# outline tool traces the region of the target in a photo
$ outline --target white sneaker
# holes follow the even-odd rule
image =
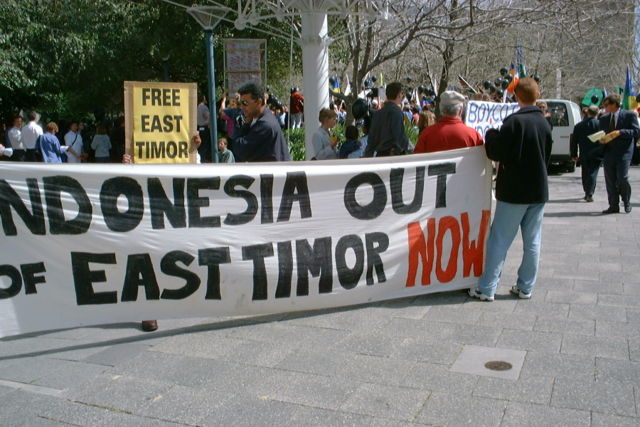
[[[510,293],[516,296],[521,299],[530,299],[531,297],[531,293],[525,293],[518,288],[517,285],[515,285],[510,289]]]
[[[490,302],[495,300],[493,296],[488,296],[482,293],[477,288],[475,289],[469,289],[468,293],[470,297],[476,298],[482,301],[486,301]]]

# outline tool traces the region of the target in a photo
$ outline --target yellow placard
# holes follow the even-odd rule
[[[196,129],[196,99],[197,87],[195,83],[151,82],[125,82],[125,108],[126,152],[132,156],[134,163],[147,163],[151,164],[172,163],[196,163],[196,149],[191,144],[191,136]]]

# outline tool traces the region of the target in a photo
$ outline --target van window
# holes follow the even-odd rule
[[[548,108],[551,115],[551,122],[554,127],[569,126],[569,122],[568,113],[566,107],[563,103],[552,102],[548,102]]]

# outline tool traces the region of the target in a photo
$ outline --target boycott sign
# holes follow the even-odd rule
[[[151,163],[155,164],[168,163],[196,163],[195,149],[190,151],[190,138],[196,127],[196,102],[197,88],[195,83],[129,82],[125,82],[125,110],[126,152],[133,156],[135,163]]]
[[[516,103],[499,103],[479,101],[469,101],[466,109],[465,124],[473,128],[484,137],[487,130],[491,128],[499,129],[506,117],[519,110],[520,106]]]
[[[444,152],[391,158],[231,165],[85,165],[0,162],[0,327],[0,337],[39,330],[145,319],[277,313],[348,305],[472,287],[482,272],[491,208],[491,169],[482,146]]]

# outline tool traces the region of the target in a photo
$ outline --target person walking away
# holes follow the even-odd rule
[[[32,162],[36,161],[40,161],[40,159],[37,159],[35,153],[35,147],[36,141],[39,136],[43,134],[43,130],[41,126],[37,123],[38,115],[35,111],[31,111],[28,115],[29,121],[27,125],[22,128],[22,141],[24,146],[26,150],[26,161]]]
[[[535,102],[540,95],[536,81],[531,78],[522,78],[515,87],[515,97],[520,107],[518,111],[506,117],[500,130],[488,130],[485,136],[485,149],[488,157],[493,160],[499,162],[496,184],[495,196],[497,200],[494,217],[486,247],[486,257],[484,271],[478,282],[478,287],[469,289],[469,296],[485,301],[493,301],[508,250],[520,228],[523,242],[523,255],[516,284],[511,287],[510,292],[521,299],[529,299],[535,286],[541,243],[542,222],[545,204],[548,200],[548,185],[547,170],[553,141],[551,127]]]
[[[404,154],[408,151],[409,145],[409,141],[404,129],[403,118],[403,113],[400,107],[404,96],[401,83],[397,82],[393,82],[388,85],[386,89],[387,100],[381,109],[373,115],[368,140],[368,144],[365,153],[365,157],[372,157],[375,152],[377,157],[391,156]]]
[[[95,159],[96,163],[109,163],[111,159],[110,156],[110,151],[112,147],[111,142],[109,137],[106,133],[106,128],[103,124],[96,127],[96,133],[92,140],[91,147],[95,152]]]
[[[45,126],[46,131],[36,139],[35,150],[45,163],[63,163],[63,153],[67,151],[70,148],[66,146],[61,146],[59,140],[56,136],[59,130],[58,125],[54,122],[50,122]]]
[[[609,207],[601,213],[606,214],[620,213],[620,199],[622,199],[625,213],[630,213],[632,208],[630,203],[631,189],[629,182],[629,168],[633,153],[633,145],[640,135],[640,128],[637,117],[634,112],[620,109],[621,101],[619,95],[613,94],[604,98],[603,105],[607,113],[599,118],[600,129],[608,134],[606,139],[601,139],[601,143],[607,140],[604,152],[604,171]]]
[[[571,157],[574,162],[580,161],[581,169],[581,178],[584,195],[585,202],[593,202],[593,196],[596,186],[597,175],[603,159],[603,146],[597,142],[592,142],[588,136],[598,132],[600,127],[597,117],[599,110],[597,106],[593,105],[586,109],[584,119],[575,125],[571,136],[570,145]]]

